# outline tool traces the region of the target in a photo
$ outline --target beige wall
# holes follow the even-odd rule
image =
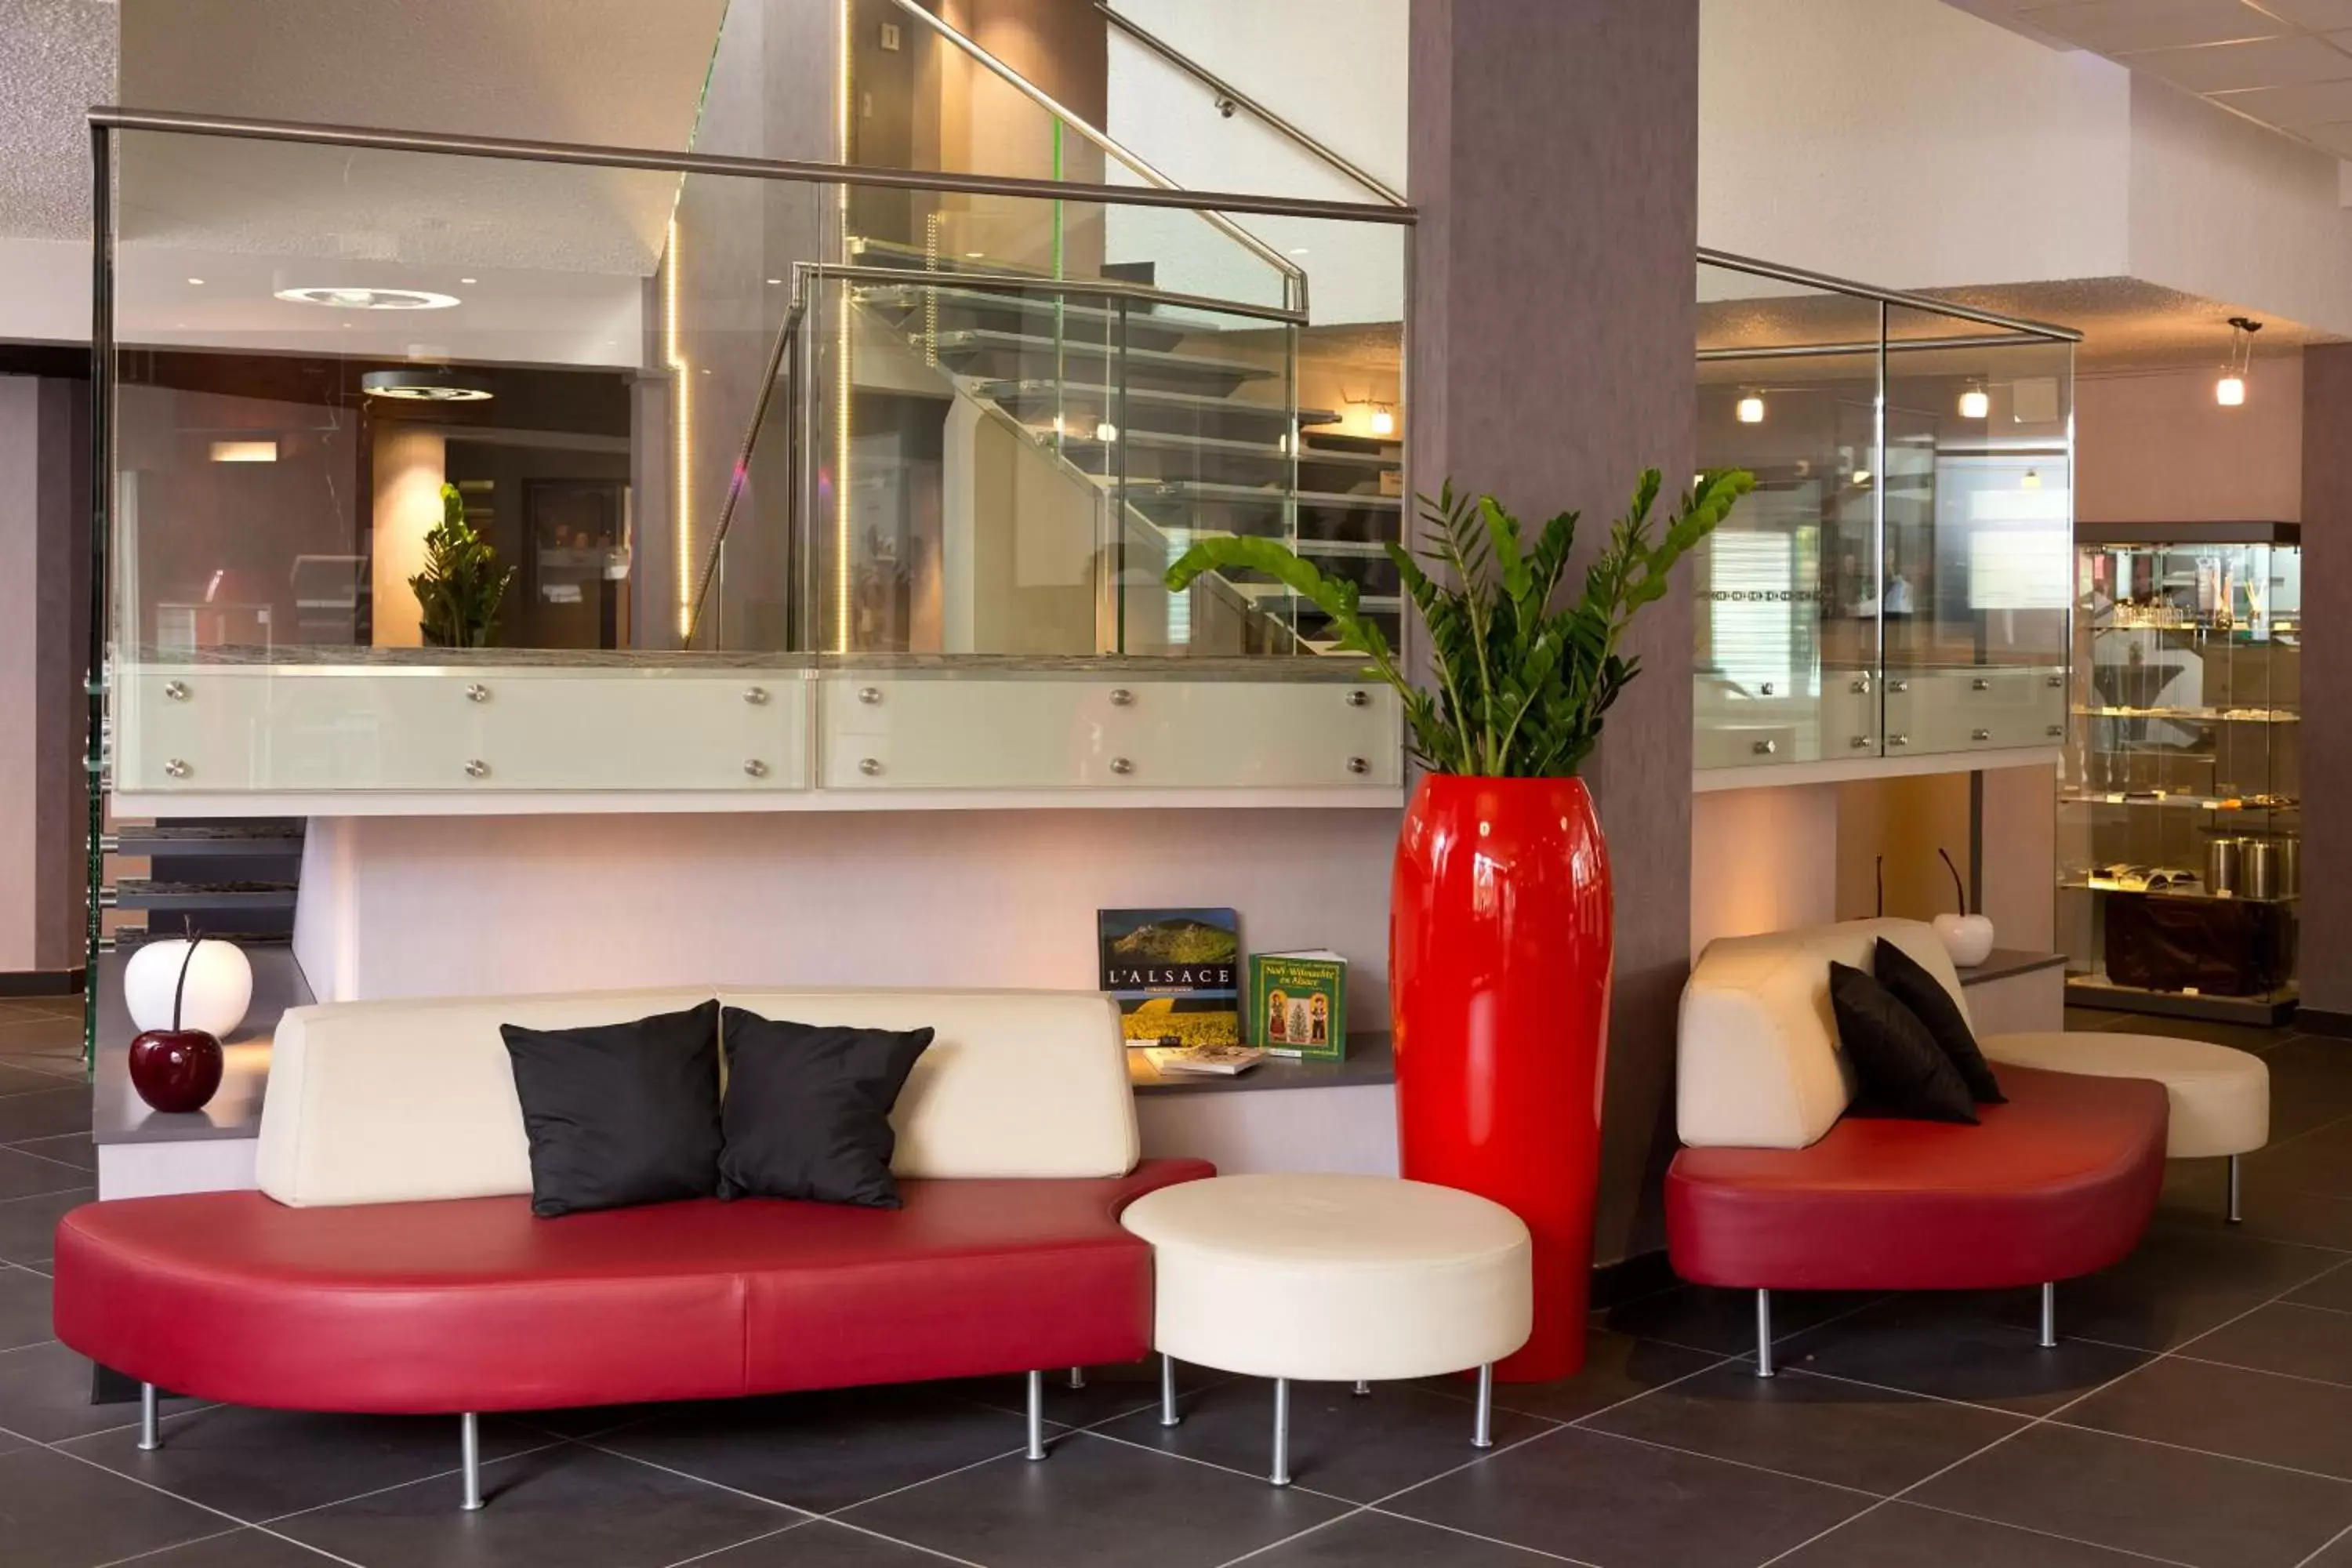
[[[37,902],[37,845],[39,689],[34,677],[39,626],[32,601],[37,578],[39,416],[39,382],[30,377],[0,376],[0,973],[35,969],[35,918]]]
[[[1839,917],[1837,868],[1838,790],[1832,784],[1717,791],[1695,796],[1692,816],[1690,942],[1694,954],[1716,939],[1827,923]]]
[[[375,647],[415,647],[421,643],[421,607],[408,580],[423,569],[425,537],[443,515],[439,491],[446,471],[445,439],[436,429],[382,422],[373,429],[373,622]]]
[[[2076,384],[2076,515],[2084,523],[2169,521],[2299,521],[2303,515],[2303,367],[2300,355],[2258,358],[2249,379],[2247,402],[2241,408],[2222,408],[2213,399],[2218,367],[2148,374],[2085,374]]]

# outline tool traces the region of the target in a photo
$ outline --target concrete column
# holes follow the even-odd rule
[[[2299,963],[2305,1024],[2331,1033],[2352,1035],[2352,711],[2333,701],[2332,673],[2352,667],[2352,345],[2326,345],[2305,349],[2302,459],[2304,552],[2304,719],[2300,726],[2304,832],[2301,917],[2304,922]]]
[[[1597,548],[1643,466],[1660,467],[1675,492],[1687,487],[1694,465],[1698,21],[1697,0],[1413,0],[1410,94],[1411,196],[1424,213],[1415,251],[1412,454],[1416,485],[1433,492],[1446,475],[1533,518],[1580,508],[1583,553]],[[1617,876],[1617,957],[1597,1260],[1609,1262],[1661,1244],[1656,1177],[1673,1149],[1670,1093],[1676,1002],[1689,961],[1692,614],[1686,586],[1647,612],[1632,640],[1645,672],[1609,717],[1605,743],[1585,773],[1597,796]]]

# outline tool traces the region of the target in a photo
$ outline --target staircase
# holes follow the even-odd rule
[[[106,858],[100,907],[115,911],[107,925],[120,950],[131,949],[148,940],[182,937],[192,929],[246,946],[289,944],[303,853],[305,824],[298,819],[160,820],[144,823],[119,823],[102,844]]]
[[[1337,411],[1288,405],[1297,357],[1292,329],[1278,321],[1239,331],[1149,299],[1111,299],[1038,275],[1034,284],[1004,281],[1025,270],[981,258],[961,265],[868,239],[853,247],[865,265],[904,268],[923,280],[859,287],[854,301],[966,395],[998,413],[1061,460],[1074,481],[1125,499],[1123,522],[1151,561],[1173,561],[1192,538],[1220,533],[1284,539],[1328,576],[1356,583],[1365,614],[1395,642],[1401,616],[1400,584],[1381,542],[1402,538],[1401,445],[1336,434]],[[1314,607],[1269,579],[1234,575],[1215,584],[1253,619],[1256,651],[1330,652],[1338,633]],[[988,274],[990,282],[959,280],[959,274]]]

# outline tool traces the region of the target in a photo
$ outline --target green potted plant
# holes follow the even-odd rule
[[[1386,548],[1428,636],[1432,682],[1417,682],[1360,607],[1355,584],[1328,578],[1276,540],[1225,536],[1197,541],[1166,574],[1172,592],[1211,571],[1263,573],[1315,605],[1337,628],[1339,649],[1360,654],[1402,700],[1411,752],[1425,769],[1402,823],[1392,879],[1389,972],[1403,1174],[1481,1194],[1509,1206],[1528,1224],[1535,1243],[1535,1316],[1528,1344],[1496,1369],[1504,1378],[1549,1382],[1581,1366],[1613,948],[1611,866],[1591,794],[1576,773],[1592,753],[1609,711],[1640,668],[1621,647],[1634,616],[1666,594],[1674,569],[1755,485],[1743,470],[1704,474],[1659,527],[1660,472],[1650,468],[1584,574],[1580,593],[1560,604],[1579,514],[1554,516],[1529,544],[1518,520],[1492,496],[1421,498],[1427,565],[1400,543]]]
[[[424,644],[439,647],[480,647],[488,646],[505,593],[513,576],[513,568],[497,569],[495,548],[467,521],[462,496],[455,484],[441,485],[442,520],[425,537],[425,556],[423,572],[408,580],[421,607],[420,630]]]

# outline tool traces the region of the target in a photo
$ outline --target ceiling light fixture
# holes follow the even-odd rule
[[[209,454],[211,461],[216,463],[275,463],[278,459],[278,450],[276,439],[246,439],[242,440],[216,440],[210,443]]]
[[[2215,388],[2216,402],[2221,407],[2243,406],[2246,399],[2253,335],[2263,330],[2261,321],[2243,316],[2230,318],[2232,333],[2229,355]]]
[[[1762,396],[1753,394],[1741,395],[1736,405],[1736,417],[1740,424],[1757,425],[1765,422],[1767,412],[1766,402]]]
[[[394,310],[448,309],[461,303],[457,297],[426,290],[393,288],[350,287],[299,287],[278,289],[273,296],[279,300],[345,310]]]
[[[2037,468],[2029,468],[2020,481],[2020,488],[2024,490],[2039,490],[2042,487],[2042,481]]]
[[[1990,398],[1988,391],[1981,387],[1971,387],[1961,395],[1958,403],[1958,411],[1962,418],[1980,422],[1989,418],[1990,412]]]
[[[204,279],[197,277],[188,277],[186,282],[191,286],[204,286],[205,282]]]
[[[478,279],[474,277],[463,277],[459,279],[459,282],[464,285],[473,285],[478,282]]]
[[[1380,437],[1394,437],[1397,429],[1397,419],[1394,411],[1388,405],[1378,405],[1370,416],[1369,426],[1373,436]]]
[[[445,366],[423,366],[366,373],[362,378],[362,390],[368,395],[401,400],[446,403],[489,401],[495,395],[489,384],[479,378],[461,374]]]

